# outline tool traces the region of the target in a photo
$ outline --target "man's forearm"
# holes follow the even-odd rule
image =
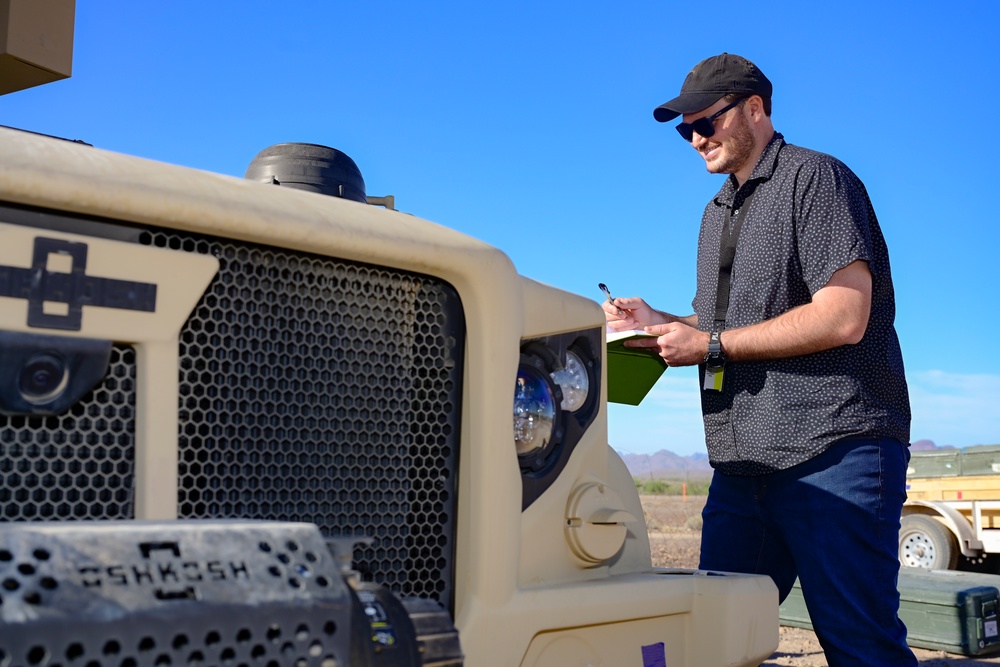
[[[812,301],[771,319],[752,325],[722,332],[721,341],[727,358],[733,360],[764,360],[800,356],[859,342],[866,331],[871,305],[871,276],[866,262],[858,261],[836,272],[830,282],[815,294]]]
[[[721,342],[727,359],[734,361],[770,360],[810,354],[854,342],[836,335],[829,322],[809,308],[812,304],[807,304],[787,312],[775,318],[745,327],[722,331]]]

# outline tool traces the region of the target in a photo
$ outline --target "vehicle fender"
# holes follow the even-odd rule
[[[902,516],[911,514],[923,514],[937,518],[956,536],[962,555],[969,557],[976,557],[981,555],[983,546],[981,541],[977,539],[972,525],[967,518],[957,510],[942,502],[926,500],[907,500],[902,509]]]

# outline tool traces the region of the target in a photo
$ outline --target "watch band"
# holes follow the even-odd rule
[[[724,352],[721,343],[721,331],[712,331],[710,335],[707,354],[704,361],[708,367],[716,368],[723,367],[726,361]]]

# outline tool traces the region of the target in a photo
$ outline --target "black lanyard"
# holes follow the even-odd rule
[[[736,212],[735,219],[733,219],[733,206],[727,208],[724,224],[721,234],[719,260],[719,277],[717,287],[714,330],[718,331],[724,329],[729,303],[730,292],[731,274],[741,228],[755,194],[758,181],[754,180],[745,185],[750,188]],[[738,196],[734,198],[734,205]]]

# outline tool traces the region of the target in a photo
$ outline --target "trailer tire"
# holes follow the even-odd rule
[[[902,566],[932,570],[955,569],[959,554],[957,540],[954,534],[934,517],[918,514],[902,516],[899,537],[899,559]]]

